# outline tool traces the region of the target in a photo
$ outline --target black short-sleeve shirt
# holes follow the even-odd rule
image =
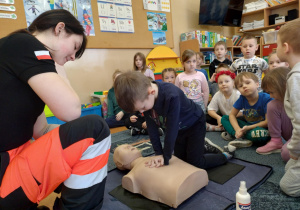
[[[31,88],[28,84],[28,80],[35,75],[48,72],[56,72],[54,62],[47,48],[32,35],[24,33],[18,33],[0,39],[0,121],[0,152],[6,151],[17,147],[23,144],[31,138],[33,134],[33,128],[38,116],[42,113],[45,104]]]

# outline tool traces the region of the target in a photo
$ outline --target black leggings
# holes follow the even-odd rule
[[[177,137],[174,150],[174,155],[186,162],[199,168],[206,169],[218,166],[226,163],[227,159],[224,154],[215,154],[209,153],[205,154],[204,149],[204,141],[206,132],[205,117],[202,117],[192,126],[188,129],[180,130]]]

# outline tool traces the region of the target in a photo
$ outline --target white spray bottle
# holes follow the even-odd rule
[[[249,193],[247,192],[246,183],[245,181],[241,181],[240,184],[239,190],[236,194],[236,210],[251,210],[251,198]]]

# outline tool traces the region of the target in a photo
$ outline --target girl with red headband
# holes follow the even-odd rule
[[[216,83],[218,84],[219,90],[213,97],[209,105],[208,106],[208,115],[216,120],[217,122],[218,127],[222,127],[223,128],[221,121],[222,116],[225,115],[229,115],[233,106],[233,105],[239,97],[240,96],[240,92],[236,89],[235,88],[234,84],[235,74],[228,70],[224,71],[220,71],[220,72],[216,74],[215,79]]]

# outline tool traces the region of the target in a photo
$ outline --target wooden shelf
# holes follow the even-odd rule
[[[286,2],[279,5],[274,6],[265,8],[263,9],[261,9],[249,12],[242,14],[242,17],[248,16],[264,12],[264,10],[272,10],[288,6],[293,5],[298,3],[298,0],[294,0],[292,1]]]
[[[263,30],[267,29],[274,28],[277,26],[283,25],[288,22],[290,21],[285,22],[276,24],[263,27],[253,29],[242,31],[245,32],[250,32]]]
[[[287,2],[274,6],[265,8],[267,10],[271,10],[280,8],[285,7],[291,5],[297,4],[298,2],[298,0],[295,0]]]
[[[245,13],[242,14],[242,17],[248,16],[256,14],[261,13],[265,10],[264,9],[261,9],[257,10]]]
[[[204,64],[202,65],[200,66],[202,67],[207,67],[211,64]]]
[[[181,57],[161,57],[159,58],[148,58],[148,60],[160,60],[173,59],[177,59]]]

